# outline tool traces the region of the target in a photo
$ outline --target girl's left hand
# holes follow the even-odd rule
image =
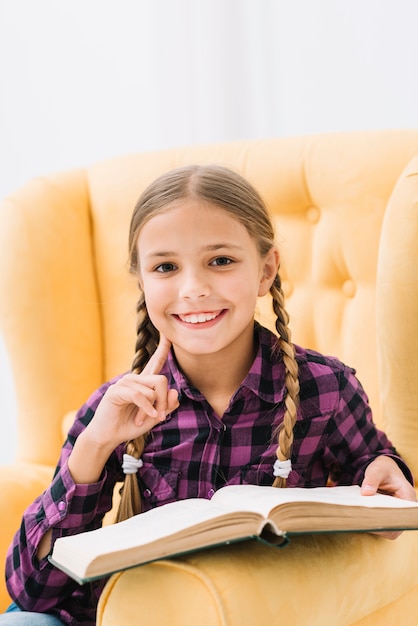
[[[361,488],[362,495],[369,496],[373,495],[379,492],[403,499],[416,501],[417,499],[415,490],[406,478],[398,465],[392,458],[383,455],[378,457],[367,466]],[[374,533],[389,539],[394,539],[400,535],[402,531],[384,532]]]

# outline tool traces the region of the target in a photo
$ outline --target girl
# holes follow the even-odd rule
[[[97,601],[105,581],[79,586],[46,560],[56,537],[97,528],[110,507],[115,482],[125,479],[118,520],[174,500],[195,497],[210,498],[214,491],[225,484],[248,483],[279,486],[323,486],[330,480],[337,484],[361,484],[363,494],[373,494],[379,489],[402,498],[415,499],[411,474],[384,434],[375,428],[365,394],[353,371],[338,361],[292,344],[278,270],[279,256],[269,215],[259,194],[238,174],[217,166],[193,166],[172,171],[156,180],[142,195],[133,213],[129,237],[131,270],[137,275],[141,293],[138,305],[137,343],[132,372],[100,387],[79,411],[64,446],[52,484],[25,512],[20,530],[16,535],[7,560],[8,589],[15,603],[0,619],[0,624],[94,624]],[[253,321],[257,298],[272,293],[277,335]]]

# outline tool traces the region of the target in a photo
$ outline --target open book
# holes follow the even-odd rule
[[[363,497],[358,486],[281,489],[249,485],[225,486],[217,491],[211,500],[196,498],[166,504],[117,524],[67,537],[57,538],[49,560],[81,584],[90,580],[108,575],[114,572],[158,559],[220,544],[252,538],[258,538],[270,543],[279,545],[286,542],[289,535],[302,533],[385,530],[407,530],[418,529],[418,503],[404,500],[381,494]]]

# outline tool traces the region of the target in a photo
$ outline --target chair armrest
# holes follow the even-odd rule
[[[410,592],[414,608],[409,604],[399,617],[400,623],[411,625],[415,623],[418,606],[418,572],[416,566],[418,555],[418,532],[404,532],[395,542],[367,534],[334,534],[295,536],[285,548],[269,547],[254,540],[190,554],[170,560],[162,560],[114,574],[108,582],[98,605],[97,626],[131,626],[140,614],[143,624],[169,624],[173,626],[220,626],[226,624],[245,626],[257,624],[290,624],[294,626],[344,624],[357,624],[386,605],[402,604],[402,597]]]
[[[388,204],[382,228],[377,279],[377,330],[379,361],[379,380],[384,429],[407,463],[416,479],[418,479],[418,464],[417,457],[418,435],[417,423],[418,387],[417,383],[418,371],[417,355],[418,347],[418,274],[417,270],[418,262],[418,155],[411,160],[398,180]]]
[[[22,515],[25,509],[47,486],[52,479],[53,467],[28,464],[13,464],[0,466],[0,560],[3,565],[13,536],[20,526]],[[10,602],[3,576],[0,585],[0,611],[4,610]]]

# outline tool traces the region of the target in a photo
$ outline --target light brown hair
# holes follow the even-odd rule
[[[275,233],[268,211],[261,196],[247,180],[232,170],[216,165],[198,166],[194,165],[175,169],[161,176],[148,186],[139,199],[134,209],[130,225],[129,242],[130,272],[139,273],[137,249],[137,242],[140,231],[144,224],[176,201],[192,198],[204,201],[228,212],[244,226],[256,244],[260,256],[264,257],[275,244]],[[286,391],[284,420],[275,435],[278,439],[277,456],[280,461],[290,459],[293,441],[293,428],[296,421],[299,397],[298,367],[288,325],[289,318],[284,305],[284,296],[278,272],[270,289],[273,309],[276,316],[277,344],[277,352],[283,360],[285,368],[285,379]],[[137,306],[137,337],[135,354],[132,366],[133,373],[140,373],[157,347],[160,335],[148,316],[144,294],[141,293]],[[127,474],[116,521],[120,521],[140,512],[141,504],[138,482],[136,474]],[[127,453],[140,459],[145,445],[145,435],[127,443]],[[272,484],[277,487],[286,487],[286,480],[277,477]]]

